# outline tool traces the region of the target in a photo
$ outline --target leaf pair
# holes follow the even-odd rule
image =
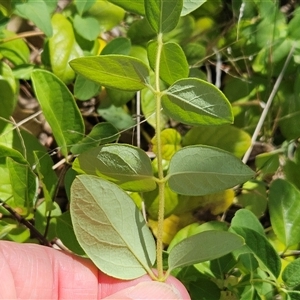
[[[147,273],[155,277],[151,269],[155,261],[155,243],[151,232],[137,207],[132,200],[125,192],[115,185],[98,177],[85,175],[80,175],[74,180],[71,191],[72,199],[70,209],[75,233],[81,246],[101,271],[111,276],[123,279],[133,279]],[[174,246],[169,255],[169,272],[173,269],[220,257],[242,246],[244,242],[242,238],[232,233],[220,231],[207,231],[188,238]]]
[[[232,187],[245,181],[252,177],[254,172],[233,155],[225,151],[213,147],[197,145],[183,148],[175,153],[171,159],[166,180],[168,180],[169,186],[173,191],[179,194],[196,196],[214,193]],[[106,145],[94,148],[81,154],[74,162],[73,167],[77,172],[100,176],[117,184],[124,189],[130,191],[145,192],[154,190],[156,186],[156,180],[153,173],[150,159],[143,150],[129,145]]]

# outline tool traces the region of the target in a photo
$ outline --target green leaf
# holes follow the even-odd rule
[[[111,3],[105,0],[97,0],[94,4],[86,13],[88,15],[97,19],[101,28],[102,32],[108,31],[110,30],[114,27],[120,24],[123,20],[125,15],[125,11],[121,8]],[[135,1],[134,4],[135,6]]]
[[[76,6],[78,13],[81,15],[85,12],[89,10],[93,5],[96,1],[97,0],[74,0],[74,2]]]
[[[207,300],[205,299],[214,300],[218,300],[222,299],[221,296],[221,292],[219,288],[216,283],[215,283],[209,279],[203,278],[197,278],[197,280],[195,281],[191,281],[188,286],[189,288],[189,293],[192,299]]]
[[[144,151],[136,147],[124,144],[113,144],[109,145],[106,145],[94,148],[85,152],[78,156],[73,164],[73,167],[77,172],[100,176],[113,182],[119,185],[124,189],[130,191],[142,191],[144,192],[153,190],[156,186],[153,175],[150,159]]]
[[[117,55],[106,55],[102,56],[94,56],[79,58],[71,61],[70,64],[73,69],[78,73],[89,79],[94,81],[104,86],[124,90],[133,91],[137,91],[146,87],[148,83],[149,70],[147,66],[139,60],[133,57]]]
[[[227,254],[243,246],[244,242],[242,238],[235,234],[228,232],[224,231],[210,230],[189,237],[174,246],[170,251],[168,260],[169,264],[169,269],[172,270],[178,267],[182,267],[206,261],[215,259]]]
[[[135,98],[136,93],[131,91],[123,91],[115,89],[107,88],[106,87],[107,96],[114,106],[119,107],[124,105],[131,100]]]
[[[162,105],[165,113],[176,120],[189,125],[214,125],[234,122],[230,104],[222,92],[213,85],[200,79],[192,78],[177,80],[165,93],[162,99]]]
[[[160,65],[160,78],[168,84],[170,85],[174,83],[175,81],[188,76],[189,72],[189,66],[184,53],[182,49],[177,43],[164,43],[161,50]],[[147,50],[148,52],[148,57],[151,68],[155,71],[156,59],[158,44],[156,41],[153,41],[148,44]]]
[[[231,226],[234,227],[244,227],[249,228],[253,230],[262,235],[264,235],[264,229],[263,227],[256,216],[250,211],[246,209],[239,209],[235,214],[234,218],[232,219]]]
[[[208,0],[183,0],[183,8],[181,12],[181,16],[183,16],[187,15],[198,8]]]
[[[104,122],[95,125],[92,129],[90,133],[79,142],[71,148],[71,152],[74,154],[80,154],[100,144],[104,144],[112,142],[118,139],[120,135],[118,131],[112,124]]]
[[[10,67],[5,63],[1,61],[0,62],[0,94],[1,104],[0,117],[7,119],[11,116],[15,108],[17,98],[16,95],[18,88],[17,90],[17,85],[14,76]],[[1,125],[0,127],[0,133],[2,130]]]
[[[172,0],[174,1],[166,0],[156,0],[152,1],[144,1],[145,9],[145,16],[147,20],[153,29],[157,33],[166,33],[171,31],[177,26],[180,16],[183,4],[183,0]]]
[[[67,84],[73,81],[75,74],[68,64],[70,60],[83,56],[83,52],[77,43],[75,37],[72,25],[67,18],[60,14],[56,14],[52,17],[53,35],[49,40],[49,44],[50,60],[52,69],[54,74]]]
[[[102,87],[98,84],[92,81],[91,81],[80,75],[79,74],[76,78],[74,86],[74,97],[78,99],[83,101],[88,100],[93,97],[100,92],[101,88]]]
[[[13,0],[14,8],[14,13],[15,13],[25,19],[31,20],[39,29],[41,29],[49,38],[52,34],[52,28],[50,16],[48,8],[44,0],[29,0],[25,1],[21,0]]]
[[[220,148],[233,154],[240,159],[245,153],[251,144],[251,138],[249,134],[242,130],[233,126],[234,125],[225,124],[223,125],[199,126],[191,128],[186,134],[183,138],[182,143],[183,146],[186,146],[199,144],[211,146],[215,147]]]
[[[216,230],[221,231],[227,231],[228,229],[227,225],[223,222],[215,221],[211,221],[201,224],[197,223],[193,223],[185,227],[178,231],[174,237],[169,245],[168,250],[169,253],[173,247],[185,239],[189,237],[200,233],[206,231]]]
[[[170,165],[168,173],[169,181],[169,185],[172,190],[180,194],[187,195],[203,195],[217,192],[229,188],[246,181],[254,176],[254,172],[233,155],[223,150],[207,146],[190,146],[182,149],[175,153],[170,162]]]
[[[275,250],[266,238],[266,237],[262,235],[256,231],[250,228],[245,227],[241,227],[231,226],[230,229],[245,239],[246,245],[245,250],[248,249],[253,253],[260,263],[260,266],[266,271],[272,274],[276,279],[279,276],[281,268],[281,262],[279,256]]]
[[[299,285],[300,285],[300,260],[299,258],[289,263],[284,270],[282,274],[282,279],[289,288],[293,289]]]
[[[131,43],[129,39],[124,37],[117,37],[109,42],[103,49],[101,52],[101,55],[116,54],[129,55],[131,48]]]
[[[181,137],[180,133],[176,130],[172,128],[169,128],[162,131],[160,136],[161,142],[162,159],[169,160],[170,160],[175,153],[181,148]],[[152,150],[156,155],[157,153],[157,138],[155,135],[154,137],[151,141],[151,142],[153,146]]]
[[[121,107],[113,105],[111,100],[107,95],[107,97],[100,99],[102,100],[98,108],[97,109],[97,113],[104,119],[109,122],[119,130],[127,130],[134,127],[136,123],[133,119],[132,115],[129,112],[127,106],[121,106]]]
[[[287,291],[287,294],[289,298],[287,299],[290,300],[300,300],[300,291]]]
[[[85,253],[84,251],[79,244],[75,235],[71,219],[70,211],[67,211],[56,218],[57,224],[56,228],[57,236],[68,249],[75,253],[79,255],[84,255]]]
[[[282,179],[277,179],[271,183],[269,194],[269,209],[272,227],[278,239],[287,247],[294,245],[300,242],[300,218],[299,214],[300,204],[300,193],[298,189],[290,183]]]
[[[18,35],[14,33],[4,29],[0,31],[2,32],[1,38],[10,40],[9,39],[13,39],[4,43],[0,43],[0,56],[2,56],[6,58],[15,65],[19,65],[28,63],[30,54],[29,50],[26,43],[21,39],[15,39]]]
[[[133,279],[144,275],[146,272],[151,273],[151,268],[155,260],[155,243],[152,235],[140,212],[130,197],[122,190],[115,185],[102,179],[93,176],[81,175],[76,178],[71,188],[71,203],[70,208],[72,221],[76,235],[80,245],[101,271],[111,276],[122,279]],[[113,256],[118,259],[112,259]]]
[[[36,162],[35,167],[42,187],[44,199],[46,205],[45,207],[47,212],[52,210],[53,202],[55,196],[56,188],[58,183],[58,179],[56,174],[54,170],[52,169],[53,165],[53,161],[49,154],[41,151],[34,151],[34,155],[36,159]]]
[[[138,14],[143,15],[145,14],[144,4],[144,0],[135,0],[133,3],[133,1],[115,0],[110,0],[108,1],[123,8],[124,10]]]
[[[35,94],[40,104],[46,119],[50,125],[57,143],[61,149],[62,154],[66,157],[68,154],[68,149],[74,144],[81,140],[84,133],[84,123],[81,114],[71,93],[62,81],[53,74],[43,70],[36,70],[32,72],[32,78]]]
[[[12,192],[14,204],[14,208],[18,207],[18,213],[24,216],[28,215],[32,209],[33,203],[35,199],[37,191],[37,183],[35,174],[31,170],[30,166],[27,164],[21,164],[8,157],[6,161],[7,161],[7,167],[9,171],[10,180],[12,187]]]
[[[79,15],[75,15],[73,22],[74,29],[75,29],[78,34],[84,38],[89,41],[94,41],[98,36],[101,32],[101,29],[98,22],[95,18],[91,17],[82,17]]]

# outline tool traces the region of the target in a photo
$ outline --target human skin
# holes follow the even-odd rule
[[[146,299],[150,300],[179,299],[191,299],[183,285],[175,277],[169,277],[165,283],[155,282],[149,277],[145,275],[135,280],[127,281],[112,278],[99,271],[97,268],[90,260],[47,247],[31,244],[20,244],[4,241],[0,241],[0,299],[91,299]]]

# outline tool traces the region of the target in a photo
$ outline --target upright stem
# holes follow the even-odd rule
[[[157,39],[158,45],[156,57],[155,76],[156,102],[156,129],[157,151],[158,177],[159,199],[158,221],[157,234],[157,261],[158,279],[162,281],[164,277],[163,270],[163,232],[164,210],[164,195],[165,183],[163,171],[162,158],[161,132],[161,121],[160,117],[161,109],[161,98],[162,94],[160,90],[160,63],[161,55],[163,44],[162,33],[159,33]]]

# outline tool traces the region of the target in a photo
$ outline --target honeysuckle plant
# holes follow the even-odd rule
[[[230,7],[226,1],[90,0],[83,1],[9,0],[0,3],[0,238],[20,242],[33,242],[50,246],[54,243],[79,255],[90,257],[100,270],[112,276],[125,280],[148,274],[155,280],[164,281],[171,273],[184,283],[193,299],[294,299],[299,298],[300,274],[299,254],[300,228],[298,212],[300,208],[299,143],[299,28],[300,17],[298,4],[273,1],[234,1]],[[131,143],[122,135],[129,129],[145,139],[143,145]],[[50,141],[37,138],[41,131],[47,132]],[[139,127],[147,123],[149,131]]]

